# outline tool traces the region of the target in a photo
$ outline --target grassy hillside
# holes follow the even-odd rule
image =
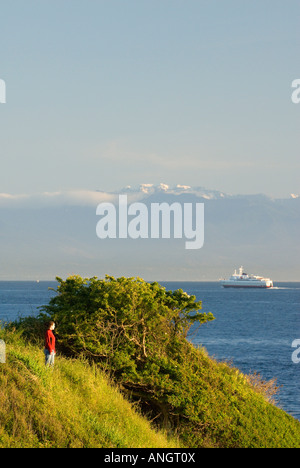
[[[257,375],[247,376],[235,368],[225,363],[220,363],[209,357],[205,349],[196,349],[191,346],[189,352],[190,365],[185,367],[189,370],[183,378],[183,383],[188,380],[190,391],[190,419],[193,419],[192,409],[194,413],[194,420],[199,422],[194,429],[194,441],[190,436],[191,428],[188,432],[188,438],[186,439],[184,429],[179,432],[182,441],[187,441],[189,445],[200,447],[233,448],[283,448],[300,447],[300,423],[281,409],[274,405],[274,399],[277,390],[273,381],[265,382]]]
[[[114,448],[165,447],[180,447],[178,439],[168,437],[162,432],[155,430],[123,396],[100,370],[81,359],[69,359],[59,356],[56,361],[55,369],[45,369],[41,347],[25,342],[16,332],[9,332],[1,330],[0,335],[7,343],[7,364],[0,364],[0,448],[27,447],[110,447]],[[203,350],[190,351],[197,356],[198,368],[195,367],[195,359],[190,358],[195,372],[182,376],[182,380],[188,379],[192,385],[195,378],[195,391],[190,393],[191,411],[197,399],[197,422],[200,414],[202,420],[201,427],[195,423],[195,441],[185,440],[183,426],[178,432],[181,436],[181,446],[228,447],[300,447],[300,423],[270,403],[267,396],[269,391],[260,381],[252,382],[250,378],[225,364],[220,364],[209,358]]]
[[[96,448],[100,447],[127,448],[179,447],[178,440],[168,438],[162,433],[151,428],[150,424],[121,394],[109,381],[107,377],[95,367],[80,359],[73,360],[59,357],[54,369],[45,369],[42,349],[24,342],[17,333],[8,333],[1,330],[0,337],[5,340],[7,348],[7,364],[0,364],[0,448],[47,448],[51,447],[64,448]]]

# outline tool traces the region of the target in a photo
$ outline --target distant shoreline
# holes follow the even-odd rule
[[[178,285],[183,284],[181,285],[193,283],[198,284],[196,283],[203,284],[207,283],[214,284],[219,284],[219,280],[157,280],[144,280],[149,283],[156,282],[163,285],[165,283],[172,283]],[[57,284],[57,281],[52,279],[50,280],[45,280],[23,279],[19,279],[15,280],[11,279],[0,279],[0,284],[9,283],[24,283],[22,284],[28,283],[33,284],[31,283],[41,284],[50,283],[54,285]],[[292,281],[287,280],[283,281],[278,281],[274,280],[274,288],[266,288],[269,290],[276,289],[279,287],[283,287],[288,284],[294,284],[292,285],[300,284],[300,280],[296,281]],[[250,289],[248,288],[240,288],[243,289]],[[132,276],[127,276],[130,277]]]

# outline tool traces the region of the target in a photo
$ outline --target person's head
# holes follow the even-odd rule
[[[55,328],[55,322],[54,321],[50,321],[48,325],[48,329],[50,330],[54,330]]]

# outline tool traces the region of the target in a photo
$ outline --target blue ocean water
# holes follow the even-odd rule
[[[277,283],[273,289],[225,289],[215,282],[160,282],[164,286],[170,290],[181,288],[189,294],[194,295],[203,302],[203,312],[212,312],[217,320],[205,324],[192,334],[189,339],[196,345],[203,345],[210,355],[221,361],[229,361],[243,372],[248,373],[257,372],[265,379],[277,378],[277,385],[282,386],[277,397],[278,405],[296,418],[300,420],[299,374],[300,364],[295,364],[292,360],[292,354],[295,350],[292,346],[293,341],[300,338],[300,283]],[[56,288],[56,282],[11,282],[1,281],[0,286],[0,321],[10,321],[25,316],[38,314],[38,307],[48,303],[55,293],[48,288]]]
[[[197,345],[203,345],[211,356],[221,361],[228,361],[245,373],[258,373],[266,380],[277,378],[277,385],[281,387],[277,399],[277,405],[296,418],[300,420],[300,397],[299,393],[300,375],[300,364],[295,364],[292,360],[292,355],[295,350],[292,346],[293,341],[300,338],[300,283],[277,283],[273,289],[229,289],[223,288],[216,282],[170,282],[161,284],[172,290],[181,288],[189,294],[203,301],[202,312],[212,312],[216,320],[200,327],[195,333],[191,333],[190,340]]]
[[[56,294],[48,288],[56,288],[56,282],[43,282],[21,281],[0,281],[0,321],[5,322],[13,321],[21,317],[25,317],[31,315],[35,315],[39,313],[38,307],[48,304],[51,297],[52,297]]]

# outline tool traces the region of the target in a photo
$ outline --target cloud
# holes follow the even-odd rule
[[[34,194],[20,194],[16,195],[4,193],[0,193],[0,207],[19,208],[25,207],[28,208],[39,208],[45,206],[73,206],[71,205],[80,206],[95,206],[102,202],[115,202],[117,198],[117,194],[111,194],[106,192],[85,190],[75,190],[73,191],[68,191],[46,192]]]
[[[131,190],[129,186],[119,192],[108,192],[93,190],[77,190],[65,191],[45,192],[33,194],[16,194],[0,193],[0,208],[20,209],[21,208],[36,208],[62,206],[73,206],[82,207],[86,206],[95,207],[100,203],[107,202],[117,204],[121,193],[126,193],[130,202],[135,202],[141,200],[148,192],[144,187],[148,186],[152,188],[152,184],[141,184],[137,190]]]
[[[93,161],[101,161],[101,164],[117,164],[119,168],[124,167],[133,167],[141,169],[149,174],[149,170],[175,170],[179,171],[186,170],[208,170],[215,171],[226,170],[230,171],[238,168],[245,169],[261,167],[262,163],[261,158],[251,158],[241,157],[239,151],[236,156],[231,155],[231,158],[227,158],[222,147],[211,149],[211,145],[195,145],[187,143],[179,144],[176,149],[167,147],[159,150],[146,150],[135,145],[127,141],[117,140],[111,140],[105,144],[89,148],[88,154],[84,158]]]

